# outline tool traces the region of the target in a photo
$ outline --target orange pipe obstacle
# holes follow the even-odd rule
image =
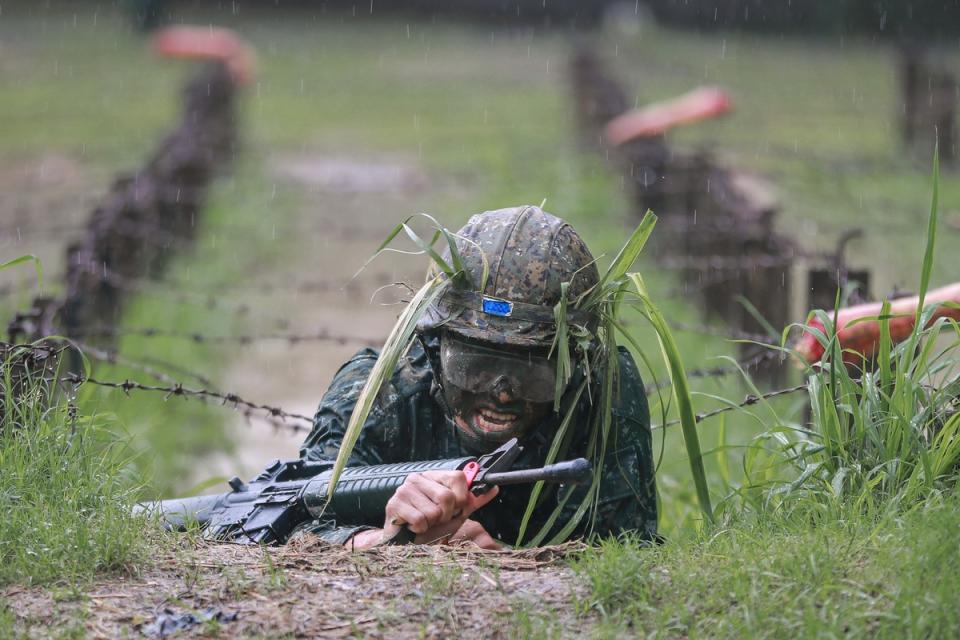
[[[837,315],[837,336],[844,363],[851,365],[861,364],[862,359],[874,356],[879,348],[880,334],[880,322],[876,319],[881,313],[882,303],[869,303],[838,310]],[[889,327],[892,342],[897,343],[906,339],[913,330],[919,297],[915,296],[891,301]],[[960,320],[960,282],[928,292],[924,305],[939,304],[927,326],[931,325],[938,318],[945,317]],[[805,331],[794,347],[809,365],[820,361],[824,354],[824,348],[811,332]],[[824,331],[824,325],[814,317],[806,326]]]
[[[154,51],[159,55],[166,58],[205,59],[219,60],[225,64],[235,84],[239,86],[247,85],[253,78],[255,71],[255,56],[252,49],[235,33],[230,29],[211,27],[178,26],[163,29],[154,36],[151,43]]]
[[[635,139],[657,136],[674,127],[716,117],[729,111],[733,104],[727,92],[715,87],[700,88],[673,99],[626,112],[608,122],[604,129],[604,137],[609,143],[618,146]]]

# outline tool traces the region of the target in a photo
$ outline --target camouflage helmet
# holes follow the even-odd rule
[[[561,284],[569,281],[568,300],[572,301],[598,283],[599,278],[594,259],[580,236],[568,223],[534,206],[522,206],[486,212],[472,216],[466,225],[457,232],[457,246],[472,287],[480,287],[483,273],[482,251],[488,261],[489,271],[485,288],[481,291],[451,287],[427,311],[418,324],[418,331],[425,333],[443,328],[465,338],[493,344],[533,348],[551,346],[555,334],[554,307],[561,299]],[[591,327],[596,324],[592,317],[571,307],[567,315],[569,323]],[[450,261],[449,248],[443,258]]]

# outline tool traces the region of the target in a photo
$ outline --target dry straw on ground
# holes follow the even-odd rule
[[[175,638],[207,637],[337,637],[442,638],[450,636],[508,638],[516,636],[517,627],[544,612],[569,612],[570,598],[581,589],[565,560],[583,549],[580,543],[521,550],[486,551],[470,546],[421,546],[387,547],[356,553],[310,538],[299,540],[283,548],[265,548],[184,540],[176,550],[161,554],[151,568],[138,575],[99,580],[78,594],[71,590],[10,587],[0,593],[16,617],[18,628],[31,637],[47,637],[53,629],[77,628],[92,638],[145,637],[159,614],[217,612],[237,618],[229,622],[202,622],[175,634]],[[572,610],[569,620],[537,621],[571,633],[586,621],[576,621]]]

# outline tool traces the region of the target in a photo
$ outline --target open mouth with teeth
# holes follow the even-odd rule
[[[479,430],[485,432],[499,432],[512,430],[521,416],[517,413],[497,411],[488,407],[480,407],[473,413],[472,420],[473,426]]]

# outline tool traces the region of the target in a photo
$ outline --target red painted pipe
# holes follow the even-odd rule
[[[879,348],[880,332],[880,321],[875,319],[854,323],[857,319],[876,317],[881,313],[882,303],[868,303],[839,310],[837,314],[837,338],[843,353],[843,361],[848,364],[859,364],[863,357],[873,357]],[[915,296],[891,301],[889,328],[892,342],[897,343],[906,339],[913,331],[919,298]],[[939,304],[928,325],[932,324],[937,318],[948,317],[960,321],[960,282],[928,292],[924,305]],[[824,348],[809,331],[804,331],[794,348],[810,364],[818,362],[824,354]],[[806,326],[824,331],[822,323],[814,317]],[[828,312],[829,316],[833,317],[833,312]]]
[[[171,58],[200,59],[213,59],[222,61],[227,67],[235,83],[240,86],[248,84],[252,80],[255,70],[255,57],[251,48],[233,31],[226,28],[206,27],[178,26],[166,28],[157,33],[152,40],[152,47],[155,52],[164,57]]]
[[[714,87],[706,87],[697,89],[674,99],[649,105],[643,108],[629,111],[608,122],[604,129],[604,137],[610,144],[620,145],[637,138],[657,136],[674,127],[718,116],[730,110],[732,105],[729,95],[721,89]]]

